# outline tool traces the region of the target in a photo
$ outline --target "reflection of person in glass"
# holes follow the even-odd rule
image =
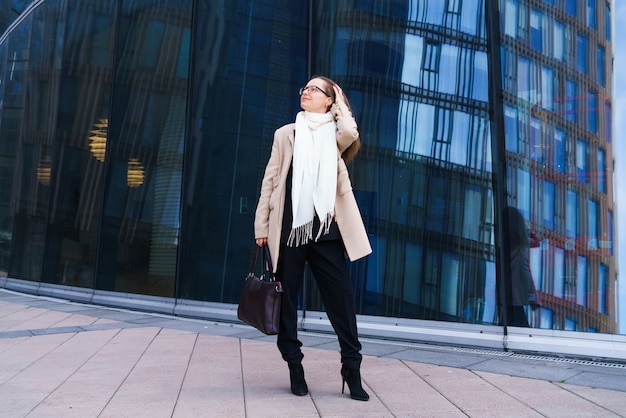
[[[297,333],[297,308],[298,294],[302,285],[305,266],[308,262],[319,289],[326,312],[339,340],[341,357],[342,392],[347,382],[352,399],[367,401],[369,396],[362,386],[360,373],[361,345],[358,338],[354,294],[345,259],[346,254],[353,261],[368,255],[372,250],[352,189],[346,165],[354,156],[360,146],[358,129],[347,99],[339,86],[327,77],[315,76],[300,91],[300,105],[303,110],[297,114],[295,121],[276,130],[270,157],[266,167],[255,217],[255,238],[258,246],[268,244],[277,280],[281,281],[283,289],[281,316],[277,345],[290,370],[291,392],[302,397],[308,393],[302,363],[303,355]]]
[[[523,327],[529,327],[528,321],[524,307],[530,304],[534,310],[539,306],[538,301],[534,300],[537,294],[532,277],[529,261],[529,249],[531,245],[531,238],[528,232],[524,218],[520,211],[513,207],[506,207],[509,223],[510,253],[510,265],[511,271],[510,282],[512,297],[512,317],[509,321],[509,325]]]

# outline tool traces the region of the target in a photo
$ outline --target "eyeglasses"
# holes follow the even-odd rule
[[[327,97],[332,97],[328,93],[321,88],[317,86],[313,85],[309,86],[303,87],[299,89],[299,95],[301,95],[306,91],[310,94],[316,91],[318,91],[322,93]]]

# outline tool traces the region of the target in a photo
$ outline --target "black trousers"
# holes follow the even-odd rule
[[[303,357],[301,349],[302,344],[297,335],[297,301],[303,282],[305,263],[308,261],[321,294],[325,309],[340,344],[341,362],[351,368],[360,368],[362,357],[360,353],[361,345],[358,339],[353,287],[348,273],[343,244],[339,238],[311,243],[297,247],[282,245],[277,272],[277,279],[281,281],[283,290],[280,327],[277,342],[278,347],[284,360],[290,363],[300,363]]]

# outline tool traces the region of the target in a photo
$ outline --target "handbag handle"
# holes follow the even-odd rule
[[[269,274],[269,281],[273,282],[275,279],[273,271],[273,267],[269,250],[268,246],[265,244],[261,247],[257,246],[253,259],[250,266],[249,272],[249,276],[254,276],[254,272],[259,252],[262,251],[262,266],[261,277],[263,280],[264,273],[266,270]]]

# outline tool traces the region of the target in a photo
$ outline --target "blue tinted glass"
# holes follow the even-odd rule
[[[457,3],[462,6],[461,15],[461,31],[472,35],[476,35],[485,38],[485,20],[484,11],[485,9],[483,0],[465,0]]]
[[[579,99],[578,90],[578,86],[576,82],[570,80],[566,80],[566,96],[564,100],[565,115],[567,120],[574,122],[578,121],[578,105]]]
[[[554,221],[555,217],[555,203],[556,199],[555,190],[555,186],[553,182],[545,181],[544,184],[543,199],[542,203],[543,207],[543,226],[549,229],[555,229],[555,225]]]
[[[578,0],[565,0],[565,11],[569,14],[575,16],[577,16],[577,6]]]
[[[530,157],[540,162],[544,161],[545,153],[544,147],[545,147],[544,141],[542,135],[542,123],[538,118],[531,117],[529,135],[530,133]]]
[[[568,189],[567,193],[566,220],[566,232],[567,236],[573,238],[577,237],[578,231],[578,196],[576,192]]]
[[[554,247],[554,269],[553,273],[554,279],[554,284],[553,295],[562,299],[565,295],[565,282],[566,278],[565,273],[565,257],[563,248]]]
[[[465,86],[459,85],[467,77],[463,77],[458,73],[469,69],[469,72],[473,70],[471,67],[458,65],[460,59],[462,59],[468,55],[464,51],[460,51],[458,47],[450,45],[444,45],[441,50],[441,71],[442,77],[440,78],[438,91],[451,94],[457,94],[457,89],[463,92]]]
[[[598,283],[598,310],[600,313],[607,314],[608,312],[609,300],[608,302],[609,294],[609,270],[607,265],[601,264],[600,265]]]
[[[591,91],[588,92],[587,107],[587,112],[588,130],[594,134],[598,132],[598,100],[597,93]]]
[[[143,32],[140,32],[142,37],[138,45],[137,56],[139,66],[144,66],[154,68],[157,63],[161,49],[161,44],[163,39],[166,26],[165,22],[149,20],[143,23],[144,25]]]
[[[599,212],[599,205],[597,201],[592,200],[588,200],[587,205],[588,227],[586,242],[587,249],[598,250],[599,246],[598,242],[599,236],[598,232]]]
[[[566,57],[566,48],[565,29],[565,25],[561,22],[555,19],[553,28],[554,32],[554,46],[553,44],[554,51],[553,55],[555,59],[561,61],[565,61]]]
[[[476,100],[487,102],[489,90],[488,83],[488,58],[486,52],[474,52],[474,66],[472,78],[473,84],[471,97]]]
[[[597,20],[596,15],[596,11],[597,7],[596,4],[596,0],[587,0],[587,22],[588,26],[595,29],[597,25],[596,20]]]
[[[176,73],[177,77],[184,78],[188,77],[190,61],[190,49],[191,29],[186,29],[182,32],[182,36],[180,42],[180,52],[178,57],[178,61],[176,69]]]
[[[603,149],[598,149],[597,156],[597,161],[598,171],[597,175],[598,185],[598,191],[605,193],[607,192],[607,180],[606,151]]]
[[[445,232],[446,228],[446,221],[448,210],[448,205],[449,201],[447,196],[447,192],[449,183],[444,178],[438,177],[432,177],[430,180],[430,190],[432,190],[432,194],[428,202],[426,228],[431,231],[441,232]]]
[[[612,257],[614,254],[614,226],[615,228],[614,222],[614,218],[613,211],[609,210],[607,213],[607,241],[603,244],[609,249],[609,253]]]
[[[610,42],[611,40],[611,32],[612,28],[611,21],[611,9],[608,2],[605,5],[604,22],[605,20],[605,39]]]
[[[587,294],[588,284],[588,267],[587,258],[583,256],[577,256],[577,261],[576,300],[577,304],[583,306],[587,306],[588,302]]]
[[[259,189],[259,182],[268,159],[275,129],[293,120],[299,108],[298,89],[306,83],[307,19],[305,2],[285,2],[282,7],[271,7],[269,3],[246,1],[220,3],[212,0],[198,0],[194,8],[199,24],[193,34],[193,77],[190,81],[192,111],[190,115],[189,152],[186,197],[181,207],[187,220],[182,227],[181,242],[180,297],[237,304],[241,291],[241,281],[250,265],[242,261],[255,247],[251,231]],[[351,99],[350,86],[342,86]],[[323,53],[330,54],[333,49],[326,49]],[[331,48],[330,43],[321,46]],[[348,51],[343,48],[344,58]]]
[[[531,100],[531,95],[530,84],[531,80],[530,73],[530,63],[527,57],[518,56],[517,77],[517,96],[522,99],[529,101]]]
[[[564,132],[555,128],[554,135],[554,151],[553,155],[554,159],[553,162],[555,170],[560,173],[565,173],[567,168],[566,165],[565,153],[566,147],[566,137]]]
[[[513,38],[517,38],[518,26],[518,2],[515,0],[506,0],[505,6],[504,17],[503,21],[505,34]]]
[[[517,171],[518,178],[517,179],[517,207],[523,214],[525,219],[529,219],[534,215],[531,211],[532,207],[532,183],[533,175],[528,170],[519,168]]]
[[[545,236],[540,246],[531,248],[531,269],[544,291],[567,297],[528,314],[533,326],[611,331],[615,317],[597,319],[595,292],[602,298],[600,259],[611,275],[616,261],[592,252],[612,248],[614,220],[608,192],[616,187],[604,173],[610,164],[611,116],[611,92],[593,84],[609,87],[609,45],[594,29],[603,15],[610,32],[610,2],[499,0],[503,33],[501,102],[489,104],[490,80],[485,14],[486,0],[317,1],[309,16],[308,2],[182,0],[78,1],[39,1],[0,47],[0,195],[0,275],[99,289],[236,304],[247,267],[242,261],[255,247],[250,235],[258,189],[277,128],[292,121],[300,107],[297,92],[310,74],[326,74],[343,86],[359,124],[363,149],[349,168],[354,192],[376,253],[349,266],[361,314],[497,324],[501,305],[496,288],[497,253],[494,200],[507,199],[522,210],[532,231]],[[490,116],[498,116],[494,106],[503,106],[505,138],[496,137],[494,150],[505,146],[503,182],[508,195],[493,197]],[[300,307],[318,311],[324,306],[309,278]],[[608,278],[607,310],[613,302],[612,278]],[[594,311],[574,308],[583,299]]]
[[[577,70],[583,73],[587,73],[587,38],[584,36],[579,34],[577,37],[576,63]]]
[[[541,106],[548,111],[554,111],[556,110],[555,106],[554,93],[556,81],[554,76],[555,72],[554,69],[546,66],[541,68]],[[544,115],[544,119],[548,117],[548,115]]]
[[[542,52],[543,38],[543,15],[540,11],[535,9],[531,9],[530,20],[530,44],[532,48],[538,51]]]
[[[597,81],[600,86],[605,86],[605,51],[604,47],[598,45],[596,52],[596,65]]]
[[[589,177],[588,168],[588,155],[587,157],[588,146],[587,142],[579,139],[576,143],[576,159],[577,175],[577,179],[582,182],[587,182]]]
[[[610,101],[607,100],[605,103],[605,121],[604,119],[605,128],[606,142],[608,143],[612,143],[612,110]]]
[[[505,105],[504,112],[505,121],[504,119],[505,128],[506,144],[506,149],[510,151],[518,152],[518,126],[517,111],[513,108]]]

